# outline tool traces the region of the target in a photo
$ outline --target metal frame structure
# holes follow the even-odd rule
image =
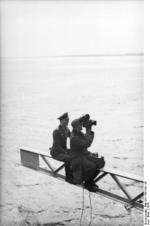
[[[99,188],[97,188],[96,194],[105,196],[106,197],[122,203],[125,204],[125,209],[129,210],[134,207],[135,208],[141,211],[145,210],[144,209],[144,205],[143,200],[140,199],[144,197],[144,192],[142,191],[137,195],[133,197],[131,196],[127,190],[126,186],[122,183],[121,184],[120,178],[123,178],[131,181],[135,183],[135,185],[140,183],[144,183],[144,182],[143,178],[135,175],[131,174],[124,173],[120,171],[111,169],[105,167],[100,170],[100,172],[95,179],[95,183],[99,182],[101,179],[107,176],[111,176],[111,177],[119,189],[123,192],[124,196],[121,196],[109,191],[104,190]],[[65,176],[59,173],[63,168],[64,168],[65,164],[63,164],[59,167],[55,169],[50,162],[51,156],[47,154],[46,153],[31,149],[30,150],[26,148],[20,148],[20,152],[21,160],[22,165],[47,174],[57,178],[65,179]],[[46,164],[47,168],[43,167],[40,166],[40,158],[42,159],[45,164]]]

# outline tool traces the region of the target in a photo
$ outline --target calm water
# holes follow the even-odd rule
[[[92,119],[97,120],[98,124],[93,129],[95,132],[95,139],[90,149],[92,151],[97,151],[101,155],[105,156],[106,160],[108,166],[131,173],[143,175],[143,57],[139,56],[129,57],[103,57],[49,58],[9,59],[2,60],[2,100],[1,104],[2,122],[2,140],[1,144],[2,152],[2,178],[6,185],[8,182],[8,194],[11,184],[15,184],[15,177],[9,181],[11,171],[17,172],[17,167],[20,162],[19,151],[19,146],[24,146],[46,150],[47,152],[52,143],[52,138],[51,134],[53,130],[58,124],[57,117],[68,110],[70,117],[70,121],[80,116],[85,113],[89,113]],[[4,192],[4,196],[7,197],[7,193]],[[20,180],[18,175],[18,181]]]

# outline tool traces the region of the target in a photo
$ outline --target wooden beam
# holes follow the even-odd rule
[[[54,174],[58,173],[59,171],[65,167],[65,164],[62,165],[54,171]]]
[[[123,186],[120,182],[118,178],[117,179],[116,175],[112,174],[110,174],[120,188],[130,201],[131,200],[132,200],[131,196],[130,196]]]
[[[94,180],[95,183],[102,179],[102,178],[108,174],[108,173],[105,172],[103,173]]]
[[[131,203],[133,203],[139,199],[143,196],[144,196],[144,192],[141,193],[131,200]]]
[[[42,173],[47,173],[45,174],[50,175],[56,178],[65,180],[65,176],[61,174],[57,173],[57,174],[52,173],[50,170],[43,168],[39,167],[39,171]]]
[[[119,177],[120,177],[137,182],[143,183],[144,181],[142,177],[139,177],[135,175],[122,172],[117,170],[109,169],[105,167],[101,169],[100,168],[100,173],[95,180],[95,182],[97,182],[107,175],[111,175],[111,176],[119,187],[122,190],[126,197],[123,197],[115,194],[111,192],[107,191],[97,188],[96,194],[102,195],[106,197],[114,200],[128,205],[129,209],[134,207],[138,209],[143,211],[144,207],[144,204],[137,201],[144,195],[144,192],[138,194],[135,198],[131,198],[131,197],[126,190],[126,189],[121,183],[118,178]],[[51,159],[52,157],[46,153],[39,151],[31,149],[29,150],[25,148],[21,148],[20,150],[21,160],[22,165],[29,167],[37,171],[37,170],[57,178],[65,180],[65,176],[57,172],[64,168],[65,164],[62,165],[56,169],[53,168],[47,158]],[[42,158],[48,167],[48,169],[47,169],[40,167],[39,162],[39,155]],[[75,186],[82,187],[82,185],[81,185],[77,185]]]
[[[126,198],[122,197],[107,191],[103,190],[99,188],[98,188],[96,193],[100,195],[102,195],[113,200],[117,201],[121,203],[128,204],[130,204],[130,200]],[[140,203],[136,202],[134,203],[134,207],[141,211],[143,211],[144,207],[144,205]]]
[[[144,178],[143,177],[128,173],[123,172],[116,169],[115,170],[110,168],[104,167],[103,168],[99,170],[102,172],[106,172],[110,174],[115,174],[117,176],[132,180],[138,182],[144,183]]]
[[[54,169],[53,169],[48,161],[45,156],[41,155],[41,156],[45,162],[51,170],[54,175]]]

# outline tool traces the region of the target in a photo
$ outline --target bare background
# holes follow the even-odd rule
[[[47,151],[52,142],[51,133],[58,123],[56,118],[63,112],[68,111],[72,120],[84,113],[90,113],[93,119],[98,120],[98,125],[94,128],[96,135],[91,150],[96,151],[105,156],[108,166],[131,173],[143,175],[143,1],[110,1],[1,1],[2,23],[1,41],[2,45],[1,52],[2,92],[1,110],[2,120],[1,151],[2,181],[1,215],[2,225],[24,225],[28,222],[49,225],[53,222],[57,225],[78,225],[80,220],[82,194],[80,189],[45,175],[41,175],[23,167],[20,165],[19,146],[25,146],[41,149]],[[92,194],[93,212],[93,225],[143,225],[143,215],[135,210],[129,215],[122,205],[104,198]],[[89,207],[88,192],[85,196],[86,208],[84,215],[83,225],[88,225],[89,219]],[[106,181],[102,186],[110,185],[112,181]],[[133,193],[137,192],[134,188],[129,186]],[[113,184],[111,189],[116,189]]]
[[[81,1],[33,1],[6,1],[2,1],[2,57],[34,57],[64,55],[100,54],[143,53],[143,0],[124,0],[88,1],[85,0]]]

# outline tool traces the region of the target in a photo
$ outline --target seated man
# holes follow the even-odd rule
[[[75,183],[80,184],[84,184],[85,188],[86,188],[90,191],[96,191],[96,190],[98,186],[94,183],[94,179],[97,175],[99,173],[99,169],[104,166],[105,162],[104,163],[104,159],[94,157],[92,153],[87,150],[88,146],[89,148],[92,143],[94,138],[94,133],[95,132],[91,131],[91,126],[86,128],[86,132],[85,134],[81,132],[82,128],[82,121],[79,119],[75,119],[71,124],[73,128],[70,139],[71,155],[72,159],[71,162],[72,168],[72,172]]]
[[[65,166],[66,180],[67,182],[72,183],[72,177],[70,165],[70,158],[69,151],[67,148],[67,138],[70,137],[70,131],[68,127],[69,120],[68,113],[65,113],[59,117],[60,123],[58,127],[58,128],[53,131],[53,144],[51,149],[50,147],[50,153],[54,159],[65,162]]]

